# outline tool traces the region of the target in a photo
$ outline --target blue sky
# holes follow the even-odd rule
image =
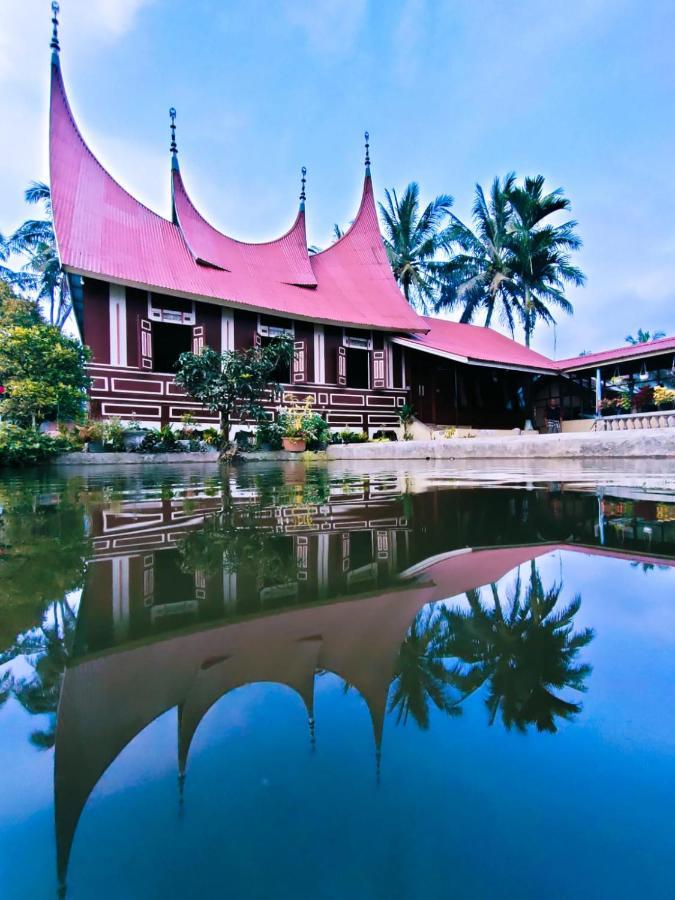
[[[571,0],[565,3],[439,0],[249,0],[242,2],[155,0],[63,0],[61,14],[62,63],[70,98],[87,141],[118,180],[160,213],[169,214],[168,107],[176,105],[181,166],[190,193],[213,222],[237,237],[262,241],[286,229],[296,211],[300,165],[307,165],[309,242],[326,245],[334,222],[344,225],[354,214],[362,182],[363,128],[369,128],[376,193],[417,179],[425,199],[446,191],[454,196],[456,214],[468,218],[476,180],[487,186],[497,173],[545,174],[551,187],[562,186],[571,200],[585,246],[577,259],[589,278],[586,289],[569,292],[577,313],[557,327],[557,357],[619,344],[638,326],[675,333],[675,93],[675,4],[661,0]],[[23,219],[22,189],[31,178],[46,178],[49,0],[5,0],[0,8],[0,106],[4,127],[0,181],[0,230],[7,232]],[[554,331],[539,327],[534,346],[552,355]]]

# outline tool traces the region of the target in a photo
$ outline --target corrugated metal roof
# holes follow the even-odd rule
[[[380,235],[370,177],[366,176],[360,209],[348,234],[329,249],[312,257],[307,253],[302,213],[289,232],[276,241],[257,245],[240,243],[214,230],[192,206],[179,177],[175,186],[179,222],[178,226],[151,211],[125,191],[98,162],[81,136],[69,107],[59,65],[52,63],[50,126],[50,169],[55,228],[60,259],[65,269],[122,283],[143,286],[163,292],[268,311],[283,315],[352,326],[407,332],[425,330],[426,324],[405,301],[393,277]],[[203,257],[210,265],[198,263]]]
[[[636,345],[632,345],[560,360],[556,364],[558,368],[564,371],[573,371],[578,369],[595,367],[658,355],[665,353],[675,352],[675,336],[672,336]]]
[[[538,371],[556,371],[556,364],[547,357],[530,349],[506,336],[489,328],[431,317],[423,317],[429,329],[426,334],[413,336],[405,340],[406,345],[430,352],[437,352],[448,355],[462,361],[499,365]]]

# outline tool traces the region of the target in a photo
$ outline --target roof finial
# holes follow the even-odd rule
[[[55,0],[51,3],[52,17],[52,27],[53,25],[52,36],[50,46],[52,50],[52,61],[58,65],[58,55],[60,50],[60,46],[58,36],[58,23],[59,3]]]
[[[366,174],[370,176],[370,170],[369,139],[369,132],[365,131],[364,135],[365,139],[365,160]]]
[[[171,138],[170,151],[172,155],[172,168],[178,169],[177,155],[176,130],[176,109],[172,106],[169,111],[169,114],[171,122],[170,126],[171,134]]]
[[[301,190],[299,200],[300,198],[300,208],[303,212],[305,207],[306,193],[305,187],[306,183],[306,176],[307,170],[305,166],[302,166],[301,171]]]

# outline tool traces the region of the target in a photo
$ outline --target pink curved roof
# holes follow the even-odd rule
[[[675,336],[670,336],[651,341],[622,347],[559,360],[556,364],[558,368],[564,371],[574,371],[580,369],[589,368],[640,359],[650,356],[656,356],[662,353],[675,352]]]
[[[489,328],[431,317],[423,317],[429,332],[405,340],[406,345],[420,350],[447,356],[471,363],[502,365],[537,371],[555,371],[557,365],[547,357],[500,333]]]
[[[379,231],[370,177],[366,177],[360,210],[348,234],[325,252],[311,258],[300,244],[304,239],[304,216],[299,215],[290,231],[277,241],[259,245],[243,244],[218,233],[195,211],[179,178],[175,184],[178,213],[178,225],[154,213],[126,192],[97,161],[81,136],[69,107],[59,65],[52,63],[50,122],[50,174],[56,238],[61,262],[65,270],[177,295],[272,312],[278,315],[394,331],[424,331],[428,327],[403,298],[390,270]]]
[[[311,266],[307,246],[304,209],[299,211],[295,221],[289,231],[276,240],[264,243],[247,243],[238,241],[218,231],[205,220],[197,210],[188,196],[180,171],[175,168],[172,172],[172,193],[175,213],[178,224],[189,247],[196,259],[234,273],[242,271],[255,278],[262,271],[269,280],[295,285],[316,287],[317,282]]]

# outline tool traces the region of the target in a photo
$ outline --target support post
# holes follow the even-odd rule
[[[596,419],[600,414],[600,405],[602,398],[602,386],[601,369],[599,366],[596,370],[596,387],[595,385],[596,393]]]

